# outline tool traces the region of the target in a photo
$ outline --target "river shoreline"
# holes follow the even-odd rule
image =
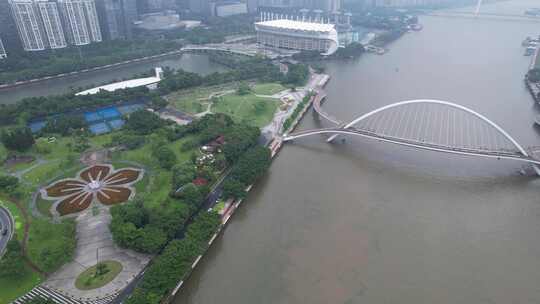
[[[540,103],[540,89],[537,85],[537,84],[532,82],[528,80],[528,78],[527,73],[524,79],[526,85],[532,97],[536,103]],[[535,52],[532,58],[531,63],[527,72],[535,68],[538,56],[540,51],[540,47],[537,47]]]
[[[0,92],[4,89],[8,89],[12,88],[41,82],[54,79],[58,79],[70,76],[78,75],[86,73],[91,72],[109,69],[117,67],[134,63],[139,63],[156,59],[163,58],[169,56],[179,55],[184,53],[182,49],[168,52],[155,55],[138,58],[120,62],[103,66],[100,66],[92,68],[55,75],[32,79],[31,80],[19,81],[14,83],[4,84],[0,85]]]
[[[209,241],[207,247],[203,253],[197,257],[191,266],[191,269],[162,302],[163,303],[172,303],[178,292],[189,278],[201,261],[207,254],[215,240],[220,236],[227,226],[230,219],[236,212],[244,201],[244,199],[241,199],[233,202],[227,211],[226,211],[222,220],[222,223]],[[324,93],[319,91],[318,93],[311,96],[308,103],[304,107],[290,127],[287,131],[289,132],[294,130],[310,108],[314,101],[319,95]],[[275,136],[266,146],[271,149],[271,158],[273,161],[283,146],[281,138],[279,136]],[[324,81],[319,85],[321,89],[327,84],[330,79],[330,76],[324,74]],[[255,185],[255,183],[248,186],[245,191],[248,193],[252,190]]]

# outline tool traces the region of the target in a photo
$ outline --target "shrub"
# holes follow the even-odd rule
[[[16,128],[5,131],[2,133],[1,138],[2,143],[9,149],[21,152],[28,150],[35,142],[32,134],[30,129],[25,127],[26,128]]]

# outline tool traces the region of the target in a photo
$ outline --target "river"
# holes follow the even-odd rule
[[[28,97],[43,96],[67,93],[74,89],[81,87],[87,87],[100,85],[118,80],[132,78],[134,74],[139,74],[150,70],[156,67],[168,67],[176,69],[180,69],[205,75],[210,73],[224,71],[224,67],[212,63],[207,56],[203,55],[189,54],[183,54],[166,57],[134,64],[126,65],[113,68],[103,71],[95,71],[66,77],[58,79],[53,79],[32,84],[5,89],[0,89],[0,104],[4,104],[13,103],[23,98]]]
[[[540,179],[519,175],[521,163],[454,156],[399,147],[359,138],[348,138],[346,143],[329,145],[320,137],[309,137],[286,145],[266,176],[260,181],[175,299],[175,304],[260,304],[397,303],[401,304],[436,303],[540,303]],[[533,126],[533,119],[538,112],[521,79],[529,64],[520,45],[525,36],[540,34],[538,23],[429,17],[421,17],[424,31],[407,34],[390,46],[391,51],[383,56],[367,55],[353,61],[327,62],[327,72],[333,77],[327,88],[329,98],[323,107],[343,121],[384,105],[406,99],[433,98],[451,101],[467,106],[494,120],[525,146],[540,146],[540,134]],[[511,7],[534,7],[537,1],[517,0],[484,6],[491,11]],[[326,126],[314,116],[307,114],[299,129]]]

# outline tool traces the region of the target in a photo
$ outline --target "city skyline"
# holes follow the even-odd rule
[[[102,35],[94,0],[61,0],[57,1],[41,0],[10,0],[9,4],[12,12],[12,16],[17,28],[19,38],[25,51],[42,51],[46,49],[60,49],[72,45],[80,46],[102,41]]]

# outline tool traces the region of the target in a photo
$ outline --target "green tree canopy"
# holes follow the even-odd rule
[[[126,122],[127,129],[131,130],[138,134],[146,135],[151,133],[158,128],[160,128],[164,124],[162,120],[155,114],[149,111],[145,110],[140,110],[130,114]]]
[[[25,127],[18,127],[20,128],[15,128],[4,131],[1,136],[1,141],[8,149],[17,151],[22,152],[28,150],[35,142],[32,134],[30,129]]]

